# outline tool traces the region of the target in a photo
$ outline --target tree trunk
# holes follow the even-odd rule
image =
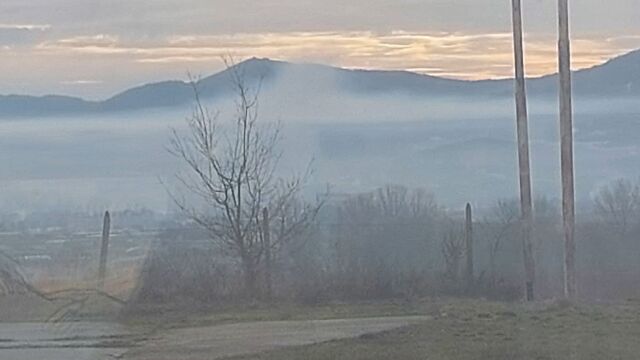
[[[244,290],[248,299],[255,299],[257,296],[257,268],[252,258],[248,256],[242,256],[242,261],[244,281]]]
[[[520,222],[525,272],[525,279],[526,299],[530,301],[534,300],[535,262],[533,256],[532,236],[533,230],[533,212],[530,167],[528,124],[527,102],[525,82],[523,41],[521,0],[512,0],[515,71],[515,89],[517,120],[517,132],[521,212],[521,218]]]
[[[271,300],[272,294],[272,257],[270,236],[269,217],[268,209],[264,207],[263,212],[263,238],[265,250],[265,266],[266,270],[265,274],[266,294],[267,298]]]
[[[496,284],[496,264],[495,255],[492,251],[492,253],[490,253],[489,261],[490,269],[490,276],[491,288],[495,290]]]
[[[559,40],[558,44],[559,64],[559,74],[560,88],[559,92],[560,104],[560,130],[561,152],[562,196],[564,240],[565,246],[564,281],[565,298],[573,299],[576,295],[575,244],[575,210],[573,144],[572,96],[571,81],[571,67],[568,0],[559,0],[558,4],[559,18]]]
[[[104,215],[102,236],[100,256],[99,260],[98,281],[98,289],[104,292],[104,286],[105,282],[107,261],[109,241],[110,231],[110,215],[107,210]]]

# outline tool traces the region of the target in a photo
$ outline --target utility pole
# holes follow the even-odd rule
[[[572,101],[571,68],[571,59],[569,29],[569,17],[568,0],[558,0],[559,30],[558,52],[559,60],[559,88],[561,159],[562,191],[563,223],[565,248],[564,279],[564,287],[565,297],[569,299],[575,298],[577,290],[576,285],[575,252],[575,204],[574,181],[573,136]]]
[[[520,198],[521,213],[520,224],[522,240],[523,256],[525,271],[525,285],[527,301],[534,301],[535,265],[532,242],[533,228],[533,213],[530,165],[527,102],[525,82],[523,34],[521,0],[512,0],[512,10],[513,34],[515,69],[515,90],[517,125],[517,137],[518,147]]]
[[[473,249],[473,228],[472,211],[471,204],[467,203],[465,211],[465,229],[464,233],[466,249],[466,275],[467,289],[469,292],[473,291],[474,279],[474,272]]]
[[[109,241],[110,231],[110,215],[107,210],[104,215],[102,236],[100,256],[99,264],[98,279],[98,290],[104,291],[104,286],[105,282],[107,261]]]

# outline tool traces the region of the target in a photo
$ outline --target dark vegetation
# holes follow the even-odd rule
[[[399,186],[389,186],[370,193],[343,197],[335,195],[326,203],[310,231],[292,241],[273,254],[273,297],[266,298],[264,259],[259,262],[257,281],[258,300],[310,303],[323,303],[379,299],[416,299],[421,297],[450,295],[480,297],[499,300],[517,300],[523,296],[522,282],[524,270],[521,259],[521,243],[518,237],[518,206],[516,200],[499,200],[492,208],[481,211],[474,221],[474,248],[475,270],[473,287],[469,288],[464,280],[465,254],[463,227],[463,212],[448,210],[438,205],[433,196],[423,190],[412,190]],[[581,298],[589,300],[622,300],[639,297],[638,289],[640,245],[637,239],[640,229],[638,187],[631,182],[621,180],[603,188],[596,196],[594,211],[578,223],[579,248],[578,269]],[[244,292],[242,270],[236,258],[221,252],[207,238],[207,234],[189,225],[182,229],[164,233],[148,257],[134,301],[141,304],[167,304],[186,301],[203,305],[251,301]],[[536,200],[534,250],[538,265],[536,277],[541,298],[562,297],[562,238],[559,210],[551,200],[541,198]],[[626,224],[623,231],[619,224],[622,220]]]
[[[196,94],[196,107],[185,134],[175,133],[169,149],[185,166],[186,172],[177,176],[179,189],[168,189],[181,214],[164,223],[151,213],[118,214],[118,224],[144,231],[145,224],[164,229],[151,246],[133,291],[126,293],[128,310],[155,309],[154,305],[184,308],[225,304],[276,302],[309,304],[394,299],[410,300],[428,296],[456,296],[479,297],[497,300],[522,299],[524,275],[518,201],[509,199],[498,200],[491,207],[474,207],[472,241],[466,231],[464,209],[448,209],[438,204],[435,195],[424,189],[390,185],[362,194],[337,194],[330,191],[313,201],[302,195],[305,182],[312,172],[281,178],[278,167],[281,151],[279,147],[279,128],[260,123],[257,110],[259,82],[243,83],[242,67],[232,67],[227,70],[238,96],[236,115],[230,119],[223,119],[200,103],[197,83],[193,84]],[[624,299],[640,296],[640,265],[637,260],[640,255],[640,191],[635,181],[620,180],[601,189],[593,198],[592,206],[579,214],[577,231],[579,242],[578,275],[580,295],[587,300]],[[535,202],[533,253],[536,265],[536,290],[541,298],[562,296],[563,251],[560,210],[556,199],[538,198]],[[0,259],[0,290],[5,293],[33,291],[21,275],[19,263],[4,255]],[[79,222],[99,223],[94,215],[68,223],[45,216],[35,219],[39,227],[58,226],[84,228]],[[90,299],[83,295],[70,303],[74,306]],[[11,230],[25,230],[25,224],[13,224]],[[473,271],[468,270],[472,253]]]
[[[306,177],[279,178],[279,130],[260,123],[257,110],[259,83],[246,84],[242,66],[228,68],[237,97],[235,117],[226,123],[201,103],[197,83],[193,84],[196,96],[196,106],[193,116],[187,120],[188,134],[175,133],[169,150],[184,164],[187,172],[177,175],[181,190],[170,190],[173,199],[185,218],[183,232],[201,231],[193,243],[181,234],[168,234],[156,244],[146,262],[132,300],[133,306],[187,301],[205,304],[244,301],[288,301],[310,303],[398,298],[408,299],[439,295],[467,296],[503,300],[515,300],[522,297],[524,276],[519,208],[518,201],[501,200],[472,219],[470,210],[446,209],[439,205],[429,191],[390,185],[368,193],[341,196],[335,193],[312,204],[300,196]],[[581,294],[590,299],[634,297],[640,267],[636,260],[640,250],[636,234],[640,232],[640,196],[637,183],[621,180],[599,191],[594,200],[594,213],[580,218],[577,231],[581,241],[577,267]],[[560,212],[554,201],[539,197],[535,204],[531,254],[538,270],[530,276],[542,298],[561,296],[563,287],[563,247]]]

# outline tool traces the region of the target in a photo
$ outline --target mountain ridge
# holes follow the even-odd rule
[[[512,79],[463,80],[446,78],[400,70],[390,71],[382,70],[349,69],[310,63],[293,63],[278,60],[251,58],[224,70],[198,80],[195,84],[201,96],[207,98],[229,96],[232,72],[240,72],[248,83],[261,81],[265,87],[277,86],[283,74],[305,78],[311,84],[332,78],[339,90],[359,94],[398,94],[418,96],[485,97],[489,96],[506,97],[512,94]],[[185,106],[193,101],[193,86],[188,82],[177,80],[169,80],[132,87],[102,101],[89,101],[78,97],[59,95],[34,96],[26,95],[0,95],[0,116],[37,116],[99,113]],[[590,68],[574,71],[574,91],[577,96],[640,96],[640,50],[635,50]],[[557,85],[557,73],[528,79],[528,91],[534,97],[546,97],[555,96]],[[309,89],[309,96],[322,95],[313,93],[314,89]]]

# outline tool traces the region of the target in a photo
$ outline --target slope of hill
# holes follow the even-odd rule
[[[97,103],[90,102],[79,98],[64,96],[51,95],[39,97],[19,95],[0,95],[0,116],[36,116],[50,114],[89,112],[97,110]]]
[[[274,89],[287,88],[293,81],[304,81],[308,86],[304,95],[308,98],[320,96],[329,89],[316,84],[332,85],[331,91],[362,95],[375,94],[402,94],[411,96],[484,97],[507,97],[512,93],[512,84],[510,80],[467,81],[442,78],[403,71],[351,70],[312,64],[296,64],[266,59],[253,58],[236,65],[234,70],[239,72],[248,83],[262,82],[265,88]],[[0,117],[17,116],[38,116],[135,110],[152,108],[185,106],[193,100],[193,90],[188,83],[180,81],[165,81],[132,88],[101,102],[92,102],[77,98],[62,96],[35,97],[18,95],[0,96]],[[640,49],[591,68],[577,71],[574,76],[574,89],[577,96],[640,96]],[[197,81],[197,86],[202,96],[208,98],[227,96],[231,91],[231,70],[226,70]],[[535,97],[555,96],[557,87],[557,75],[532,79],[528,83],[530,94]]]

